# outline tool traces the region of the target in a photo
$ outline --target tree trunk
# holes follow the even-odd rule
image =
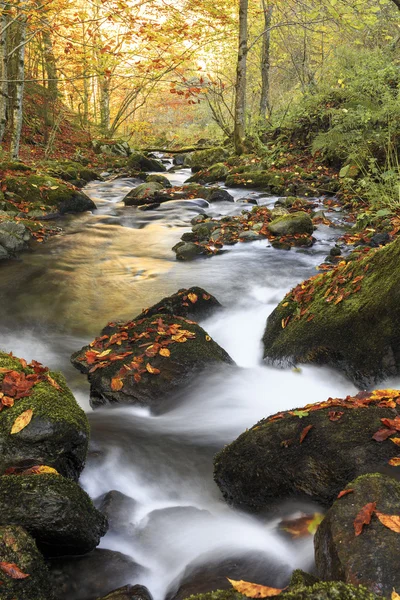
[[[23,110],[24,75],[25,61],[25,47],[27,23],[27,8],[25,4],[21,3],[19,23],[19,42],[20,46],[18,50],[17,60],[18,64],[17,69],[16,93],[13,108],[13,128],[10,147],[10,152],[13,159],[18,159],[21,133],[22,128]]]
[[[262,0],[264,19],[264,31],[262,39],[261,71],[261,79],[262,83],[260,103],[260,110],[259,112],[260,124],[263,124],[267,114],[267,112],[270,113],[270,99],[269,95],[270,89],[269,81],[270,69],[270,29],[272,20],[273,6],[271,5],[266,5],[265,0]]]
[[[244,149],[243,144],[245,133],[246,92],[247,58],[247,31],[248,9],[248,0],[239,0],[239,42],[235,90],[236,92],[235,100],[234,123],[234,137],[235,153],[242,154]]]
[[[47,74],[47,87],[49,92],[50,100],[55,101],[58,96],[58,79],[57,74],[56,61],[53,49],[53,45],[50,34],[50,24],[49,29],[45,29],[42,33],[43,49],[44,53],[46,76]],[[46,23],[47,26],[47,20]]]
[[[7,45],[8,32],[7,28],[8,20],[7,4],[4,2],[0,2],[1,17],[0,22],[1,31],[0,36],[0,70],[1,74],[0,95],[0,142],[3,140],[7,119],[8,89],[8,61],[7,54],[8,50]]]
[[[102,134],[107,137],[110,131],[110,78],[105,75],[100,75],[99,79],[100,99],[100,123]]]

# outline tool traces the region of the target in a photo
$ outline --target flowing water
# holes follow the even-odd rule
[[[261,418],[274,412],[355,392],[354,386],[330,369],[306,366],[299,372],[269,368],[261,364],[261,338],[268,314],[293,285],[313,274],[340,232],[320,224],[315,235],[318,241],[310,250],[277,251],[265,240],[231,246],[221,255],[188,263],[178,263],[171,249],[184,231],[190,231],[190,219],[200,211],[212,215],[237,214],[252,207],[243,198],[257,199],[258,203],[273,205],[276,199],[255,192],[231,190],[236,203],[217,203],[208,207],[204,200],[166,202],[159,209],[143,212],[120,202],[135,183],[132,179],[90,183],[85,190],[99,206],[97,212],[69,217],[62,222],[65,233],[2,267],[0,334],[1,347],[27,359],[33,358],[64,372],[80,404],[87,409],[92,431],[91,451],[80,483],[94,499],[111,490],[117,490],[135,500],[125,516],[126,528],[121,533],[109,532],[103,539],[100,547],[121,551],[145,567],[139,581],[132,575],[132,583],[147,584],[156,600],[162,600],[168,591],[174,591],[190,564],[212,562],[253,552],[271,566],[271,586],[284,586],[292,569],[312,565],[312,539],[290,542],[276,532],[277,518],[249,516],[226,506],[212,478],[212,455]],[[144,408],[126,407],[91,411],[88,402],[88,383],[69,364],[69,355],[97,334],[109,320],[133,318],[141,309],[180,289],[194,285],[203,287],[218,298],[225,308],[200,324],[236,361],[237,367],[224,366],[209,376],[195,380],[168,412],[155,416]],[[190,174],[186,169],[168,175],[174,185],[180,185]],[[286,510],[291,513],[301,507],[291,507]]]

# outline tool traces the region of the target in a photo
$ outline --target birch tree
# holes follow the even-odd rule
[[[239,40],[236,75],[234,122],[234,139],[235,151],[238,155],[243,153],[243,144],[245,136],[246,100],[247,63],[248,23],[248,0],[239,0]]]

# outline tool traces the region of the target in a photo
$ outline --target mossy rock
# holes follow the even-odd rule
[[[226,183],[227,187],[238,187],[262,189],[272,194],[282,194],[285,192],[288,183],[293,177],[292,173],[272,171],[264,170],[260,171],[247,171],[240,173],[231,173],[226,179]]]
[[[171,188],[172,186],[169,179],[166,177],[162,175],[156,174],[151,174],[146,177],[146,182],[156,182],[162,184],[163,189],[167,188]]]
[[[354,260],[347,262],[342,261],[333,270],[310,279],[290,292],[270,315],[263,338],[264,348],[264,357],[268,363],[278,365],[292,365],[298,363],[326,364],[341,370],[360,388],[367,388],[389,376],[397,376],[400,372],[400,273],[397,267],[400,259],[400,238],[382,248],[355,255]],[[281,328],[284,319],[286,326]]]
[[[146,172],[151,171],[165,172],[166,168],[164,164],[160,161],[149,157],[139,152],[133,152],[129,157],[127,162],[127,166],[132,169],[136,171],[142,171]]]
[[[159,202],[159,199],[156,197],[159,192],[165,188],[162,183],[154,181],[141,184],[134,188],[124,197],[123,201],[126,206],[138,206],[147,203],[153,199]]]
[[[197,182],[202,184],[207,183],[212,183],[221,181],[225,181],[226,178],[230,172],[230,170],[223,162],[212,165],[210,168],[199,171],[190,177],[187,181],[188,183],[193,182]]]
[[[17,195],[21,200],[32,203],[37,203],[53,207],[60,214],[80,212],[96,209],[94,202],[88,196],[66,185],[63,181],[47,175],[30,175],[26,176],[20,176],[6,177],[3,183],[7,191]]]
[[[398,468],[389,466],[388,462],[395,452],[393,443],[390,439],[378,444],[372,437],[382,427],[381,418],[393,418],[397,410],[380,405],[381,399],[374,400],[367,395],[364,401],[358,397],[332,400],[318,405],[311,405],[292,411],[287,411],[260,421],[217,454],[214,461],[214,477],[226,500],[233,505],[256,511],[275,508],[284,501],[302,499],[329,506],[349,481],[359,475],[387,468],[395,475]],[[306,437],[300,442],[301,436],[306,427]]]
[[[179,290],[176,294],[166,297],[151,307],[143,310],[141,314],[136,319],[145,317],[147,318],[156,314],[162,314],[175,315],[191,319],[200,319],[210,316],[216,309],[221,308],[221,305],[215,297],[202,288],[194,286],[192,287]]]
[[[17,253],[27,248],[27,243],[30,239],[31,235],[29,231],[23,223],[7,219],[0,222],[0,248],[4,249],[3,258],[8,258],[9,256],[13,256]]]
[[[84,554],[94,549],[107,529],[107,522],[104,516],[96,510],[90,498],[78,484],[57,474],[39,474],[37,475],[9,475],[0,477],[0,525],[19,525],[23,527],[34,537],[39,548],[45,555],[52,556]]]
[[[88,168],[88,167],[73,161],[65,161],[61,162],[52,161],[43,164],[43,167],[50,176],[62,179],[64,181],[70,182],[79,187],[83,187],[86,183],[100,178],[98,173],[92,169]]]
[[[218,163],[222,163],[228,158],[229,154],[228,149],[221,147],[217,147],[213,148],[207,149],[193,152],[190,156],[190,165],[194,173],[203,169],[207,169]]]
[[[84,466],[87,452],[89,436],[89,425],[85,412],[80,408],[68,387],[65,378],[61,373],[49,371],[49,375],[61,389],[58,389],[47,381],[40,382],[31,389],[30,395],[15,401],[14,406],[4,408],[0,413],[0,475],[11,467],[26,468],[36,465],[45,465],[53,467],[64,476],[74,479],[78,478]],[[0,368],[9,369],[29,375],[34,373],[34,369],[28,366],[24,368],[19,359],[0,351]],[[29,409],[33,409],[33,416],[28,426],[16,434],[10,434],[13,423],[19,415]],[[0,373],[0,383],[4,377],[4,373]]]
[[[151,317],[129,322],[119,326],[117,331],[109,338],[102,336],[72,355],[72,364],[83,373],[87,373],[91,386],[91,403],[93,407],[109,403],[136,404],[159,408],[165,404],[167,398],[190,383],[196,374],[205,373],[214,365],[234,363],[228,354],[197,324],[180,317],[163,314],[156,314]],[[101,354],[106,351],[105,358],[93,356],[93,351]],[[157,351],[163,347],[168,351],[165,357]],[[100,368],[93,369],[92,359],[96,364],[103,363]],[[113,357],[125,353],[129,355],[118,360]],[[150,357],[144,353],[149,346]],[[160,344],[154,352],[154,344]],[[112,382],[118,379],[117,386]],[[187,333],[180,334],[179,330]]]
[[[16,525],[0,527],[0,561],[16,565],[27,577],[19,579],[13,579],[1,570],[0,600],[53,600],[54,596],[50,582],[48,570],[44,560],[31,536],[21,527]]]
[[[112,592],[99,600],[152,600],[152,597],[149,591],[145,586],[137,585],[126,585]]]
[[[175,245],[172,249],[176,254],[176,259],[182,261],[190,261],[201,255],[205,254],[205,251],[203,247],[191,241],[185,243],[181,242]]]
[[[361,509],[370,502],[376,502],[376,510],[387,515],[400,515],[400,484],[395,478],[378,473],[364,475],[347,484],[346,488],[353,491],[336,501],[327,513],[324,520],[317,530],[315,542],[317,574],[324,580],[338,579],[350,583],[362,585],[380,596],[390,597],[393,589],[400,590],[400,572],[398,568],[398,558],[400,551],[400,536],[383,525],[374,515],[370,524],[364,526],[361,535],[355,535],[354,522]]]
[[[282,236],[300,234],[312,234],[314,230],[314,226],[310,217],[306,212],[296,212],[287,215],[283,215],[276,218],[269,223],[268,228],[273,235]]]
[[[124,140],[104,139],[97,140],[93,140],[92,145],[93,149],[96,154],[104,154],[114,156],[122,157],[126,157],[131,154],[131,150],[128,142]]]

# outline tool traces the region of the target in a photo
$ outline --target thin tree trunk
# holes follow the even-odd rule
[[[23,117],[23,103],[24,81],[25,59],[25,46],[27,23],[27,16],[26,7],[24,3],[21,4],[19,24],[20,42],[17,58],[17,73],[16,92],[13,110],[13,128],[10,148],[10,152],[13,159],[18,159]]]
[[[0,24],[1,29],[0,42],[0,70],[1,74],[0,95],[0,143],[4,136],[7,119],[8,89],[8,66],[7,49],[8,27],[7,29],[8,19],[7,4],[4,2],[0,2],[1,17]]]
[[[236,77],[236,84],[235,88],[236,92],[235,100],[234,123],[234,139],[235,151],[238,155],[243,153],[243,143],[245,135],[246,90],[247,62],[247,51],[248,35],[247,31],[248,9],[248,0],[239,0],[239,40],[238,55]]]
[[[264,31],[262,41],[261,70],[261,79],[262,83],[259,116],[261,125],[264,121],[266,116],[270,111],[270,35],[270,31],[272,19],[273,5],[266,5],[265,0],[262,0],[264,19]]]
[[[58,98],[58,79],[57,74],[56,61],[53,49],[53,45],[50,34],[49,30],[45,29],[42,33],[43,48],[45,63],[45,67],[47,78],[47,86],[49,93],[50,99],[54,101]],[[50,30],[50,25],[48,25],[48,26]]]
[[[103,135],[107,137],[110,131],[110,78],[104,75],[100,75],[99,79],[100,99],[100,124]]]

